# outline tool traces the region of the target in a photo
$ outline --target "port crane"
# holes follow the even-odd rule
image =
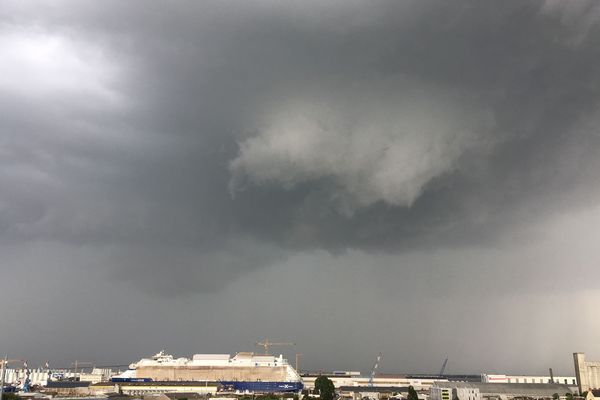
[[[447,365],[448,359],[448,357],[446,357],[443,363],[439,373],[438,375],[441,377],[443,376]]]
[[[78,367],[84,365],[89,366],[93,368],[94,364],[91,362],[87,362],[75,360],[71,365],[74,366],[74,374],[73,378],[76,379],[76,378]],[[83,368],[82,369],[83,371]]]
[[[382,357],[382,353],[380,352],[377,357],[376,360],[376,361],[372,369],[368,383],[368,386],[371,387],[373,386],[373,383],[375,375]]]
[[[256,341],[255,346],[260,346],[264,348],[264,354],[266,355],[270,355],[269,350],[271,346],[291,346],[295,345],[295,343],[289,342],[272,342],[267,338],[266,338],[262,341],[257,342]]]

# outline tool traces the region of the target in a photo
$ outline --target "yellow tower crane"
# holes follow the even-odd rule
[[[264,354],[266,355],[270,355],[269,350],[271,346],[291,346],[295,345],[295,343],[289,342],[272,342],[267,338],[266,338],[262,341],[256,342],[255,345],[258,346],[262,346],[264,349]]]

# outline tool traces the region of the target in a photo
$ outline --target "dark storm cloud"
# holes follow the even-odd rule
[[[217,288],[244,272],[279,259],[283,252],[320,248],[337,251],[349,248],[392,251],[487,242],[512,227],[596,198],[599,138],[597,130],[599,35],[594,2],[568,6],[552,2],[530,1],[497,4],[424,2],[380,3],[377,8],[358,3],[284,5],[279,3],[183,3],[179,4],[91,3],[4,4],[1,30],[5,62],[0,103],[2,116],[1,229],[3,241],[54,241],[114,248],[112,264],[119,278],[153,272],[140,282],[149,288],[169,276],[189,280],[180,291],[203,289],[202,276],[209,276]]]
[[[404,2],[121,2],[2,2],[0,6],[0,268],[5,295],[2,320],[17,321],[0,330],[0,345],[19,358],[30,354],[66,363],[72,358],[126,363],[166,346],[177,354],[245,350],[261,335],[296,341],[310,369],[369,368],[377,351],[385,351],[385,370],[433,372],[445,355],[450,355],[456,372],[514,368],[541,371],[554,364],[568,372],[568,353],[595,345],[597,262],[599,142],[599,6],[595,1]]]

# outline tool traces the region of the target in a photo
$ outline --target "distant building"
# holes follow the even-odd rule
[[[180,394],[183,393],[192,393],[204,395],[215,395],[220,388],[220,384],[216,382],[182,381],[155,381],[151,382],[101,382],[89,385],[89,389],[91,394],[96,396],[101,395],[106,395],[112,393],[118,393],[131,396],[141,396],[178,393],[183,397],[188,397]]]
[[[49,369],[45,368],[33,368],[28,370],[24,368],[13,369],[8,367],[5,371],[5,384],[18,385],[23,384],[29,372],[29,379],[32,386],[46,386],[51,381],[76,380],[90,382],[94,383],[108,380],[112,373],[112,369],[104,369],[94,368],[89,374],[83,371],[75,373],[73,371]]]
[[[112,374],[112,369],[93,368],[90,373],[85,373],[83,372],[79,373],[79,380],[88,382],[95,383],[101,382],[109,380]]]
[[[586,361],[585,357],[585,353],[573,353],[574,360],[574,364],[578,387],[580,394],[591,390],[600,389],[600,362],[596,361]]]
[[[563,384],[521,383],[495,383],[461,382],[437,382],[430,388],[430,400],[454,400],[455,396],[462,400],[479,400],[483,399],[492,400],[506,400],[518,398],[543,399],[552,399],[556,392],[562,399],[568,394],[573,394],[569,386]]]
[[[334,372],[306,373],[302,374],[303,383],[306,389],[313,390],[315,380],[320,376],[326,376],[332,381],[336,389],[343,387],[365,387],[370,386],[370,376],[361,376],[359,371],[336,371]],[[372,387],[383,387],[387,388],[412,386],[417,390],[428,390],[434,382],[445,380],[438,377],[421,377],[399,374],[378,374],[373,378]]]
[[[321,376],[324,376],[330,379],[333,383],[336,389],[345,386],[354,386],[357,379],[361,379],[361,375],[359,371],[334,371],[332,372],[306,372],[301,375],[304,385],[305,389],[312,390],[314,389],[314,384],[316,379]]]
[[[24,368],[17,369],[7,368],[5,371],[5,384],[17,385],[23,383],[26,378],[27,374],[27,370]],[[49,379],[49,375],[48,371],[44,369],[39,368],[37,369],[29,369],[29,377],[31,385],[46,385]]]
[[[353,400],[368,399],[376,400],[382,398],[382,397],[387,398],[399,396],[399,395],[408,393],[408,387],[399,387],[367,386],[343,386],[337,389],[337,394],[342,398],[352,398]]]
[[[90,384],[89,382],[71,381],[49,381],[45,387],[44,392],[49,393],[53,393],[59,396],[90,396],[90,389],[89,391]]]
[[[575,387],[577,386],[577,381],[575,376],[555,376],[553,377],[540,375],[536,376],[532,375],[516,375],[494,374],[481,374],[481,381],[485,383],[552,383],[563,384]]]
[[[462,400],[481,400],[481,394],[479,388],[475,387],[459,385],[453,385],[456,387],[442,387],[437,385],[433,385],[430,390],[430,400],[453,400],[457,399]]]

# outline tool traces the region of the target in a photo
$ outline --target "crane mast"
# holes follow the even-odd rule
[[[440,377],[443,376],[444,373],[447,365],[448,360],[447,356],[444,361],[440,370],[439,374],[438,374]]]
[[[372,387],[373,385],[374,378],[377,370],[379,366],[379,363],[382,357],[382,353],[379,353],[377,357],[376,361],[372,369],[368,383],[368,386]]]
[[[92,362],[88,362],[76,360],[70,365],[74,366],[74,370],[73,379],[75,380],[77,379],[77,375],[78,367],[81,366],[89,366],[93,368],[93,364],[94,365]],[[83,372],[83,367],[82,370]]]

